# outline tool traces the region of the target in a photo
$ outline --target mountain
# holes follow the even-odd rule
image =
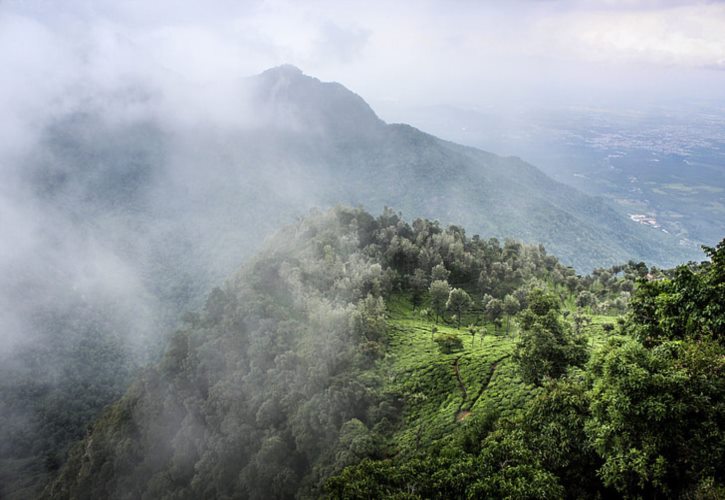
[[[394,205],[410,216],[437,218],[446,223],[457,221],[470,231],[501,238],[510,237],[543,244],[571,265],[583,271],[628,260],[644,260],[659,265],[671,265],[698,255],[680,247],[677,239],[634,223],[617,212],[603,199],[588,196],[550,179],[539,170],[515,157],[506,158],[443,141],[408,126],[381,122],[362,99],[337,84],[322,83],[294,68],[282,67],[263,73],[255,84],[259,89],[259,104],[266,114],[273,110],[275,124],[283,122],[295,131],[293,141],[286,135],[268,138],[266,165],[289,162],[290,154],[298,162],[304,158],[301,168],[307,175],[320,176],[316,183],[321,201],[356,203],[375,209]]]
[[[724,202],[725,162],[725,119],[714,111],[718,103],[705,101],[697,104],[659,106],[621,109],[614,105],[603,107],[553,107],[547,102],[512,108],[494,105],[483,110],[465,109],[449,106],[433,106],[418,108],[398,108],[390,105],[383,110],[386,116],[405,116],[409,123],[428,132],[451,141],[488,150],[511,153],[528,159],[553,178],[591,195],[604,197],[624,214],[647,216],[652,231],[665,231],[677,236],[680,245],[696,248],[714,245],[725,232]]]
[[[447,142],[403,124],[384,124],[362,98],[337,83],[323,83],[291,66],[280,66],[242,82],[249,124],[226,127],[210,121],[175,127],[155,118],[111,124],[99,109],[61,118],[46,131],[46,147],[34,162],[30,183],[55,209],[85,220],[113,216],[108,237],[125,240],[134,239],[130,234],[114,235],[117,221],[137,232],[137,226],[154,226],[161,218],[174,233],[172,241],[186,240],[190,221],[197,220],[206,240],[242,234],[260,238],[286,218],[303,213],[307,208],[341,203],[358,204],[375,210],[394,205],[409,217],[427,217],[460,224],[473,233],[543,244],[580,272],[629,260],[642,260],[665,267],[699,255],[682,249],[673,236],[653,231],[622,216],[602,199],[588,196],[552,180],[536,168],[515,157],[503,157]],[[201,253],[199,261],[186,269],[226,263],[213,277],[218,280],[233,268],[227,255]],[[152,258],[133,254],[134,262]],[[152,243],[150,253],[164,244]],[[115,240],[113,246],[127,245]]]
[[[618,215],[604,202],[555,182],[527,163],[443,141],[409,126],[382,122],[362,98],[337,83],[323,83],[288,65],[242,81],[220,109],[164,108],[164,94],[151,90],[134,88],[76,106],[43,126],[38,143],[9,169],[0,193],[4,211],[3,239],[15,243],[0,259],[0,303],[5,314],[0,319],[6,341],[0,354],[0,416],[19,424],[0,429],[0,483],[21,497],[32,496],[65,459],[68,447],[105,406],[121,396],[138,367],[158,358],[183,313],[201,307],[208,291],[259,249],[272,230],[315,208],[349,203],[376,210],[395,205],[411,218],[427,217],[460,224],[470,233],[542,243],[580,271],[633,259],[664,265],[687,259],[671,237],[653,232]],[[202,90],[184,87],[182,94],[193,98]]]
[[[389,209],[376,218],[362,210],[339,208],[303,219],[281,230],[254,259],[208,296],[205,306],[176,331],[161,362],[142,371],[123,398],[104,410],[40,498],[52,499],[123,498],[509,498],[716,497],[722,492],[725,389],[722,311],[725,242],[710,251],[712,265],[686,266],[667,274],[639,265],[620,266],[581,279],[538,246],[468,237],[460,228],[420,219],[408,224]],[[632,302],[633,314],[614,331],[637,280],[648,275],[659,279],[641,282]],[[683,285],[697,294],[672,297]],[[442,306],[434,290],[444,288]]]

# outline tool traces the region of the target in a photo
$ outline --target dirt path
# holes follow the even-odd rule
[[[492,379],[498,364],[512,355],[509,354],[501,357],[493,362],[490,367],[486,378],[481,387],[473,399],[469,401],[467,391],[460,375],[459,361],[462,356],[457,357],[453,364],[454,371],[460,388],[462,393],[462,400],[455,413],[454,418],[457,422],[463,420],[472,414],[472,409],[488,387]]]
[[[465,385],[464,385],[460,375],[459,361],[462,356],[460,356],[455,359],[453,364],[454,372],[460,388],[463,395],[463,402],[467,401],[467,391]]]
[[[496,360],[491,364],[487,378],[476,395],[470,403],[467,410],[471,411],[473,407],[477,402],[483,394],[488,387],[492,379],[496,369],[499,363],[506,359],[512,355],[508,354]]]
[[[460,371],[459,362],[462,356],[459,356],[454,360],[453,367],[456,378],[460,389],[462,393],[462,399],[454,415],[454,421],[460,421],[466,418],[470,413],[470,411],[467,412],[463,411],[463,407],[468,400],[468,396],[466,388],[464,384],[460,375]]]

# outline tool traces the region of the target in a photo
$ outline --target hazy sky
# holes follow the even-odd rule
[[[5,68],[0,87],[0,105],[9,108],[47,109],[49,101],[57,105],[68,91],[90,86],[113,90],[120,83],[141,79],[158,83],[166,78],[181,78],[193,84],[233,85],[235,79],[287,62],[320,79],[340,81],[374,104],[390,102],[406,105],[449,104],[481,105],[524,100],[554,102],[609,100],[636,103],[643,99],[685,100],[707,98],[725,99],[725,3],[684,1],[528,1],[490,2],[467,0],[431,1],[253,1],[209,0],[201,1],[143,0],[0,0],[0,64]]]

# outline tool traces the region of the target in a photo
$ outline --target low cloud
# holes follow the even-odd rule
[[[0,4],[0,63],[43,83],[34,96],[60,87],[71,65],[55,52],[67,52],[85,68],[81,79],[112,85],[136,76],[159,81],[165,72],[187,82],[203,85],[232,84],[237,79],[283,63],[291,63],[322,79],[340,81],[374,102],[398,98],[415,105],[466,99],[468,103],[483,104],[505,97],[518,98],[536,93],[544,100],[551,86],[570,94],[585,88],[598,88],[604,78],[608,94],[616,99],[645,68],[651,68],[649,85],[656,94],[680,97],[681,87],[669,87],[670,76],[657,72],[676,71],[679,79],[702,80],[701,70],[722,68],[725,60],[725,5],[721,2],[631,1],[576,2],[570,1],[520,1],[505,3],[431,0],[388,4],[353,1],[341,3],[324,0],[300,3],[287,0],[234,2],[219,0],[212,2],[124,2],[71,0],[58,4],[36,1],[10,0]],[[28,98],[21,92],[3,92],[15,99]],[[48,62],[48,68],[37,68],[37,61]]]

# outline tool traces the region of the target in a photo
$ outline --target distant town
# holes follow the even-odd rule
[[[629,214],[630,219],[635,222],[653,227],[653,228],[657,228],[661,229],[664,233],[670,233],[666,229],[662,228],[660,224],[656,220],[655,216],[644,214]]]
[[[642,214],[628,214],[631,220],[642,224],[649,225],[658,229],[660,226],[655,217],[650,215]]]

